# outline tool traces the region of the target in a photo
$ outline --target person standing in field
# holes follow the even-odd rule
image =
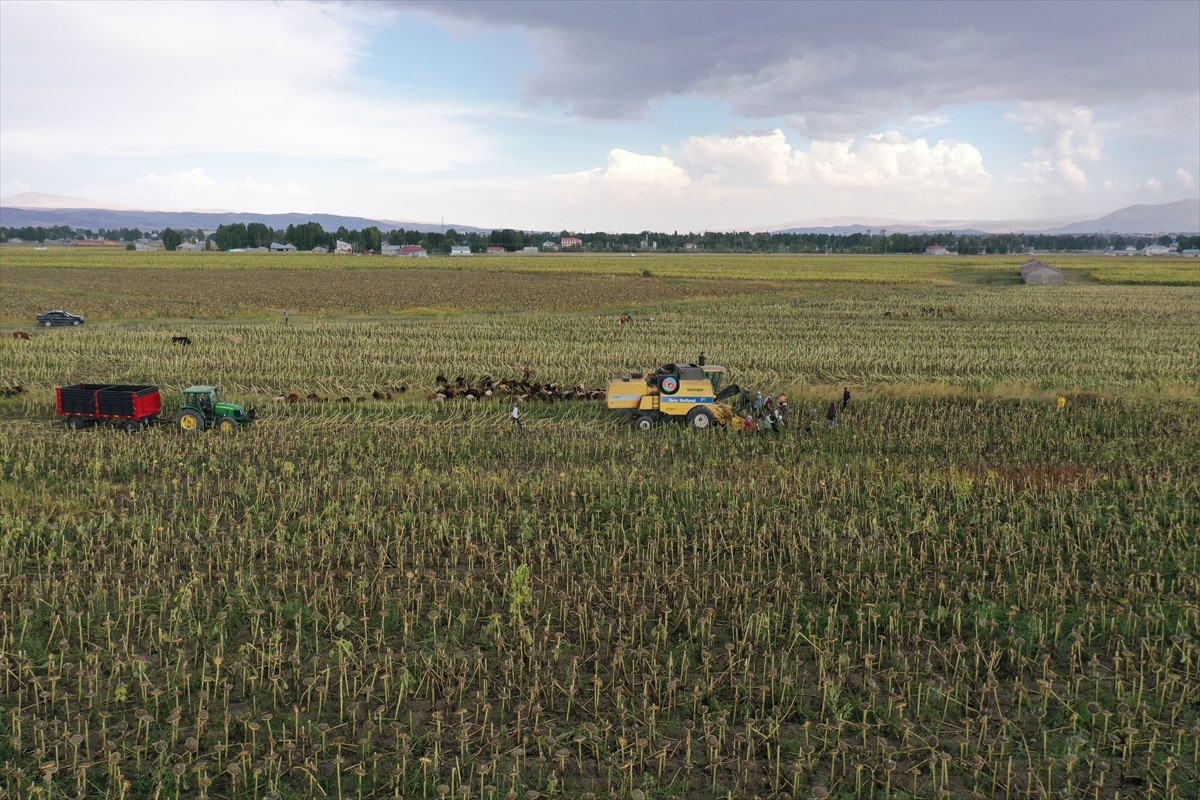
[[[511,425],[523,430],[523,424],[520,417],[519,405],[514,403],[511,414]]]
[[[836,402],[831,402],[826,413],[827,425],[831,430],[837,427],[837,409]]]
[[[1067,399],[1064,395],[1060,394],[1057,398],[1057,408],[1061,410],[1065,407],[1067,403]]]
[[[529,365],[527,363],[523,368],[523,379],[526,383],[529,381],[532,375],[532,371]]]
[[[706,363],[706,358],[705,354],[702,350],[699,355],[697,365],[703,367]]]
[[[842,409],[843,411],[847,410],[851,400],[851,394],[848,387],[844,387],[844,390],[842,398]]]
[[[283,322],[285,326],[289,326],[290,318],[289,313],[286,309],[283,313]]]

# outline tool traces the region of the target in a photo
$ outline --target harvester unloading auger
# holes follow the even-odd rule
[[[606,393],[606,408],[629,414],[638,430],[649,430],[661,422],[685,420],[689,426],[698,429],[707,429],[715,425],[728,425],[735,419],[734,408],[723,401],[741,394],[741,388],[735,384],[721,388],[727,372],[723,366],[675,363],[662,366],[652,373],[635,373],[608,381]]]

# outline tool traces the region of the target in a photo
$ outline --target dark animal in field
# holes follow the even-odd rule
[[[545,382],[530,380],[526,378],[503,378],[496,382],[490,375],[484,375],[474,381],[461,376],[440,383],[429,396],[430,401],[443,402],[450,400],[485,401],[500,398],[511,398],[549,402],[576,400],[603,399],[605,393],[603,389],[589,390],[582,384],[571,386],[556,382]]]
[[[15,331],[12,335],[14,339],[26,340],[27,341],[31,339],[30,334],[24,331]]]
[[[186,336],[173,336],[171,340],[173,344],[177,344],[185,346],[189,346],[193,343],[190,338]]]
[[[24,392],[23,386],[19,385],[14,385],[10,386],[6,386],[0,389],[0,394],[7,396],[13,396],[21,394]]]

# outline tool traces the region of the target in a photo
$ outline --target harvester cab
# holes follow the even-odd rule
[[[249,426],[254,420],[256,415],[254,407],[247,412],[238,404],[220,401],[218,387],[213,385],[195,385],[183,390],[184,402],[176,418],[179,429],[186,432],[202,431],[208,428],[215,428],[224,433],[232,433],[243,427]]]
[[[663,421],[684,420],[694,429],[707,429],[717,424],[726,425],[734,418],[733,408],[721,401],[740,393],[740,389],[735,383],[722,388],[726,377],[725,367],[715,365],[699,365],[680,362],[661,366],[653,374],[635,373],[609,381],[606,394],[606,407],[629,414],[637,428],[647,431]]]

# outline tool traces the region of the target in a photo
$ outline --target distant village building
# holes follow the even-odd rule
[[[559,244],[555,242],[547,240],[542,243],[541,249],[545,251],[556,251],[560,249]]]
[[[270,246],[270,252],[296,252],[297,249],[295,245],[288,243],[281,243],[273,242]]]
[[[493,254],[506,253],[507,251],[505,247],[501,246],[488,246],[486,250],[487,254]]]
[[[335,254],[353,254],[353,248],[350,243],[340,240],[336,240],[335,245]]]
[[[522,252],[529,253],[538,253],[540,249],[536,246],[527,246],[522,248]]]
[[[184,242],[176,246],[176,252],[198,252],[202,250],[202,246],[192,242]]]
[[[575,247],[582,247],[583,243],[582,239],[578,237],[561,237],[560,244],[563,249]]]
[[[942,256],[949,255],[950,251],[945,247],[939,244],[934,244],[926,248],[925,253],[927,255],[937,255]]]
[[[319,254],[328,254],[328,248],[320,245],[313,247],[311,252]]]
[[[1173,251],[1169,247],[1157,244],[1146,246],[1142,251],[1143,255],[1150,256],[1160,256],[1169,254]]]
[[[385,244],[381,246],[381,255],[388,256],[411,257],[428,257],[426,249],[418,245],[397,245]]]
[[[470,247],[466,245],[453,245],[451,248],[450,255],[455,256],[460,256],[464,255],[467,256],[471,255]]]
[[[1194,248],[1189,248],[1181,251],[1180,255],[1184,257],[1200,257],[1200,249]]]
[[[1020,272],[1025,285],[1060,285],[1065,283],[1065,274],[1053,268],[1037,259],[1031,259],[1020,265]]]

